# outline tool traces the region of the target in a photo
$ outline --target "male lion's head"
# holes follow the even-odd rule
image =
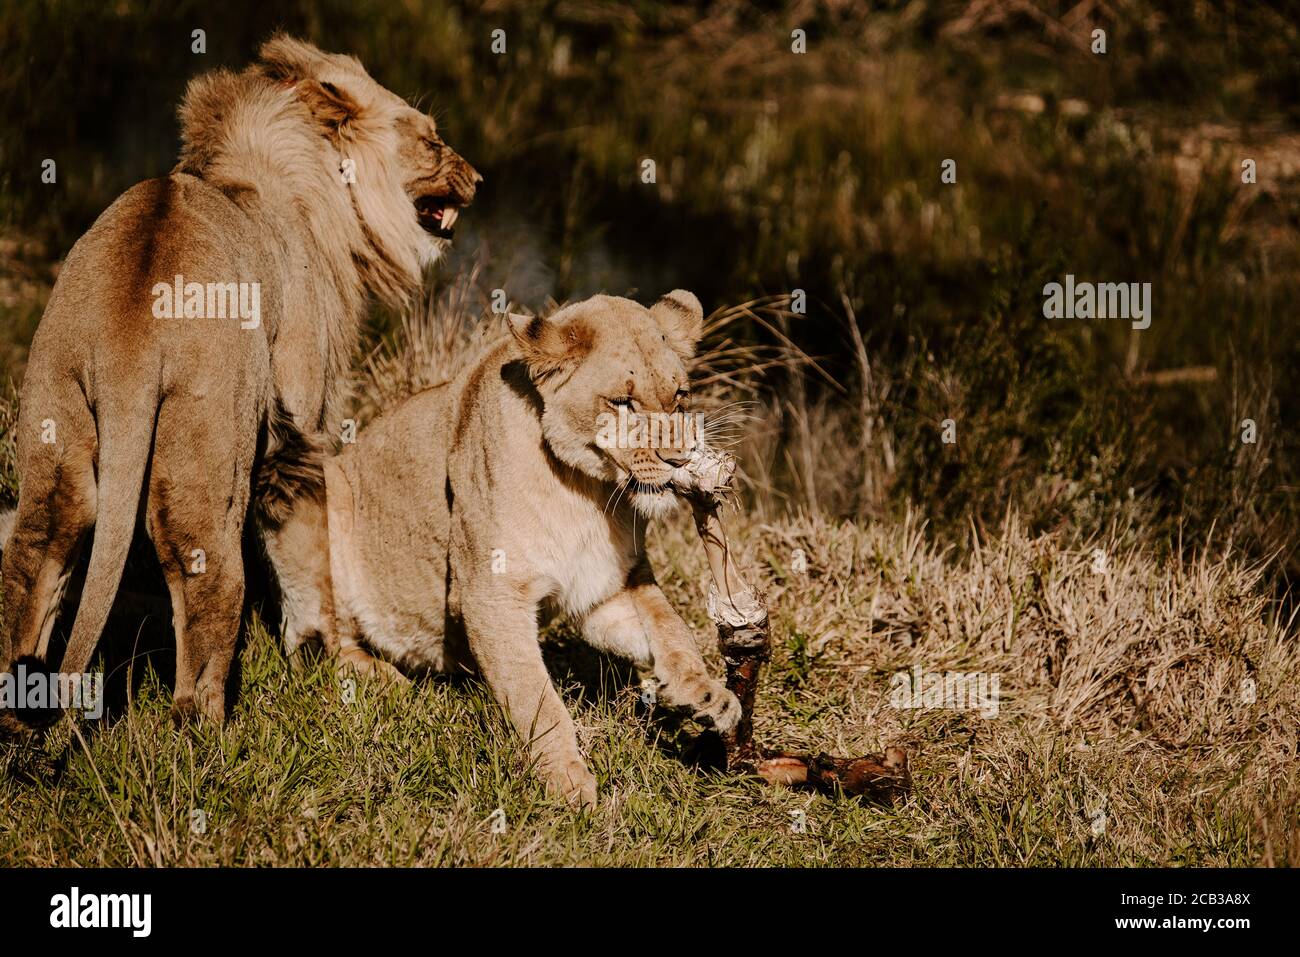
[[[402,302],[420,282],[421,267],[435,260],[449,245],[459,210],[469,204],[482,177],[440,138],[434,121],[373,80],[355,57],[326,53],[308,43],[279,34],[262,45],[259,62],[240,75],[218,70],[192,80],[181,109],[183,149],[181,168],[197,175],[225,180],[236,190],[254,186],[261,194],[284,193],[311,223],[319,244],[350,259],[368,290],[392,302]]]
[[[543,434],[551,452],[561,461],[594,478],[624,485],[635,509],[649,518],[667,513],[678,501],[668,488],[672,479],[687,480],[683,469],[695,444],[702,439],[699,418],[690,411],[690,387],[686,363],[693,355],[703,329],[703,311],[697,298],[690,292],[675,289],[648,309],[630,300],[602,295],[565,307],[549,318],[510,315],[510,328],[542,403]]]

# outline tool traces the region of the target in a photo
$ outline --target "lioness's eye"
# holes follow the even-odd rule
[[[629,396],[623,396],[610,398],[606,400],[608,404],[614,407],[625,407],[631,410],[633,402],[632,398]]]

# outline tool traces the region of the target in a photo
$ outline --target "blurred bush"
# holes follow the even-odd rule
[[[215,65],[242,66],[276,27],[359,57],[381,82],[437,116],[447,138],[486,175],[485,189],[462,225],[446,277],[482,265],[476,281],[533,307],[602,290],[645,297],[686,285],[712,307],[805,290],[808,313],[786,316],[784,332],[825,370],[773,368],[744,442],[760,508],[886,517],[916,502],[953,541],[1015,509],[1035,528],[1137,535],[1174,546],[1214,535],[1265,556],[1281,553],[1279,582],[1295,571],[1297,378],[1300,277],[1300,21],[1284,6],[1120,0],[1028,4],[942,0],[863,4],[837,0],[749,3],[448,2],[427,4],[348,0],[72,3],[19,1],[0,11],[0,215],[7,229],[60,256],[121,189],[169,169],[176,151],[175,106],[188,78]],[[1081,280],[1153,283],[1154,322],[1140,333],[1121,320],[1044,320],[1041,287],[1069,272]],[[31,295],[0,297],[14,341],[30,336]],[[756,323],[727,335],[762,346],[773,332]],[[42,158],[59,161],[58,187],[39,184]],[[375,314],[375,339],[391,335],[398,317]],[[1259,183],[1240,183],[1241,159],[1257,160]],[[1241,419],[1258,422],[1259,443],[1240,443]],[[1092,29],[1106,30],[1107,53],[1089,52]],[[957,183],[940,183],[942,160],[956,160]],[[191,53],[192,30],[206,30],[207,53]],[[807,54],[791,52],[794,28],[807,31]],[[942,420],[956,422],[957,443],[941,442]],[[506,53],[491,52],[492,30],[505,30]],[[656,183],[641,182],[643,160],[655,160]],[[4,276],[26,268],[15,254]]]

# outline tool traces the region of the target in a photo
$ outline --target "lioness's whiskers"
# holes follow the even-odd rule
[[[616,513],[623,495],[631,484],[636,480],[630,475],[620,485],[617,491],[619,496],[614,500],[613,511]]]
[[[621,491],[626,487],[627,483],[631,480],[631,475],[617,483],[607,499],[603,512],[606,514],[610,514],[610,503],[614,500],[616,495],[620,495]],[[614,502],[615,508],[617,507],[617,502]]]

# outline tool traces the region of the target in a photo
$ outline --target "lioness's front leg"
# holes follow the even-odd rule
[[[583,621],[584,636],[593,646],[630,658],[641,670],[653,672],[657,699],[666,705],[689,711],[694,719],[711,725],[724,733],[736,726],[741,714],[740,704],[724,683],[710,676],[689,628],[672,607],[652,576],[635,574],[626,589],[592,610]]]
[[[528,742],[530,754],[547,789],[566,798],[574,806],[595,806],[597,785],[579,751],[575,726],[546,669],[538,639],[537,607],[508,585],[495,583],[465,590],[461,607],[470,651],[497,701],[505,710],[517,732]]]

